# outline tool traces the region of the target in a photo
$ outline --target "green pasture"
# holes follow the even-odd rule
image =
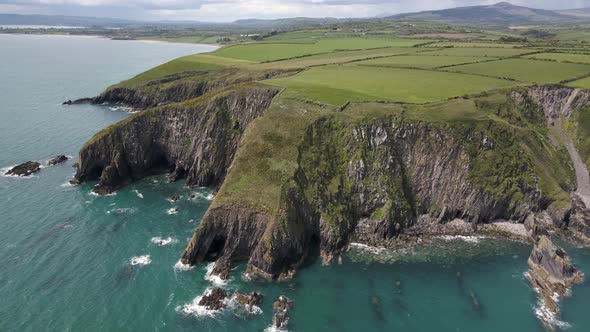
[[[502,60],[482,63],[463,65],[447,68],[447,70],[458,72],[514,79],[519,81],[535,83],[556,83],[590,74],[590,65],[580,64],[562,63],[524,59],[506,59]]]
[[[542,53],[526,56],[528,58],[544,60],[550,60],[560,62],[582,63],[586,64],[590,64],[590,55],[586,54],[566,53]]]
[[[409,56],[395,56],[358,62],[359,65],[386,67],[400,67],[423,68],[429,69],[452,65],[472,63],[486,60],[486,58],[476,57],[439,56],[423,55],[411,55]]]
[[[288,88],[284,94],[289,96],[298,97],[334,105],[341,105],[347,102],[378,101],[386,101],[416,103],[422,103],[438,101],[467,94],[479,93],[487,90],[512,86],[516,84],[515,82],[479,76],[424,70],[418,70],[398,68],[387,68],[360,66],[324,66],[313,68],[293,76],[285,78],[268,80],[263,82]]]
[[[260,62],[273,61],[323,53],[332,52],[338,50],[359,50],[375,48],[394,47],[407,47],[415,45],[424,41],[408,40],[367,39],[357,38],[341,38],[339,39],[320,39],[311,43],[301,43],[303,42],[289,43],[285,42],[279,43],[254,43],[234,45],[222,48],[214,52],[215,55],[222,57],[240,59]]]

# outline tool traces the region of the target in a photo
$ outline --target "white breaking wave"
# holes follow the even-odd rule
[[[159,246],[166,246],[166,245],[178,242],[177,239],[170,237],[165,238],[157,237],[152,237],[151,240],[151,242],[158,245]]]
[[[288,331],[285,327],[279,328],[278,328],[273,325],[271,325],[264,329],[264,332],[288,332]]]
[[[213,271],[215,264],[214,262],[207,264],[206,271],[206,273],[204,277],[205,280],[212,283],[213,285],[218,286],[222,286],[227,285],[228,281],[229,280],[224,280],[220,277],[216,275],[213,274]]]
[[[130,265],[135,266],[142,266],[149,265],[152,261],[150,255],[144,255],[140,256],[136,256],[130,259]]]
[[[190,303],[180,306],[176,307],[176,311],[185,315],[192,315],[198,317],[213,317],[225,309],[217,310],[210,310],[205,307],[198,304],[203,297],[212,293],[212,289],[207,288],[203,295],[197,297]],[[227,304],[228,298],[223,301]]]
[[[189,197],[189,201],[190,200],[202,199],[210,201],[213,200],[214,196],[212,193],[208,194],[206,194],[195,192],[196,193],[192,193]]]
[[[132,214],[136,212],[136,209],[132,208],[117,208],[107,211],[107,214],[114,214],[119,215],[128,214]]]
[[[137,190],[133,190],[132,192],[136,193],[137,197],[141,198],[143,199],[144,197],[142,193],[141,193]]]
[[[194,266],[190,266],[192,265],[182,263],[182,262],[183,261],[179,260],[175,263],[174,268],[174,270],[177,271],[188,271],[194,268]]]
[[[167,210],[166,209],[166,213],[170,215],[174,215],[178,213],[178,209],[176,208],[171,208]]]
[[[471,243],[479,243],[481,240],[487,238],[484,236],[471,236],[453,235],[455,236],[447,235],[442,235],[444,236],[440,236],[436,237],[438,238],[445,241],[453,241],[457,240],[466,242]]]
[[[104,195],[100,195],[95,192],[91,190],[89,193],[90,196],[99,196],[97,197],[104,196],[108,196],[106,197],[112,196],[116,196],[117,194],[117,192],[113,192],[109,194]]]
[[[365,251],[369,252],[373,254],[380,254],[387,250],[386,248],[372,247],[365,244],[359,243],[350,243],[350,247],[354,249]]]

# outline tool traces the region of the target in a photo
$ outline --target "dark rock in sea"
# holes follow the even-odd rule
[[[77,162],[73,164],[72,163],[72,167],[77,169],[79,167],[79,163]]]
[[[171,202],[176,202],[181,199],[181,196],[179,195],[174,195],[168,199]]]
[[[37,172],[41,169],[41,164],[37,162],[31,161],[29,161],[22,164],[16,166],[12,168],[5,173],[5,175],[22,176],[29,176]]]
[[[198,304],[199,306],[203,306],[210,310],[220,310],[226,307],[226,303],[227,295],[226,291],[220,288],[215,288],[203,296],[200,300]]]
[[[72,101],[73,100],[68,100],[63,102],[62,105],[74,105],[85,104],[89,104],[93,103],[94,99],[95,98],[82,98]]]
[[[70,159],[65,155],[59,155],[47,161],[48,165],[56,165],[64,162]]]
[[[243,293],[237,292],[235,294],[235,298],[238,303],[245,307],[248,312],[253,312],[253,308],[258,305],[262,303],[263,297],[262,293],[254,292],[248,295]]]
[[[545,326],[551,330],[555,330],[560,311],[558,304],[559,298],[565,295],[570,288],[574,285],[582,282],[584,277],[583,273],[576,268],[572,263],[570,258],[563,249],[553,244],[549,237],[542,235],[536,243],[528,260],[529,267],[528,276],[529,280],[538,293],[544,314],[539,316]]]
[[[288,314],[291,307],[291,301],[285,295],[281,295],[276,302],[273,303],[273,308],[274,312],[273,321],[272,323],[274,327],[279,328],[277,329],[285,328],[288,323],[289,318]]]

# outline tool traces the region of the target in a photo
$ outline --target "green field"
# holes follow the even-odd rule
[[[163,78],[170,75],[188,72],[220,69],[229,66],[243,66],[249,64],[250,62],[241,60],[222,58],[205,54],[200,54],[182,57],[156,67],[140,74],[128,80],[121,82],[118,86],[131,86],[148,82],[152,80]]]
[[[445,47],[468,48],[512,48],[520,47],[524,46],[519,44],[505,43],[496,43],[474,42],[439,42],[430,46],[437,47]]]
[[[464,65],[446,68],[451,71],[490,76],[508,78],[524,82],[539,83],[557,83],[566,80],[582,76],[590,73],[590,65],[580,64],[561,63],[544,61],[521,59],[508,59],[483,63]]]
[[[500,58],[505,57],[511,57],[533,52],[535,50],[523,49],[497,48],[447,48],[440,50],[432,52],[428,54],[434,55],[455,56],[463,56],[486,57],[496,57]]]
[[[590,77],[586,77],[579,80],[578,80],[568,83],[568,85],[573,87],[586,89],[590,89]]]
[[[353,102],[372,101],[388,101],[414,103],[422,103],[438,101],[467,94],[476,93],[492,89],[513,86],[515,82],[491,78],[451,73],[433,71],[396,68],[385,68],[361,66],[326,66],[314,68],[293,76],[285,78],[268,80],[263,82],[287,88],[286,95],[308,99],[334,105],[342,105],[349,101]]]
[[[475,57],[465,57],[443,56],[415,55],[409,56],[396,56],[358,62],[357,64],[369,66],[390,67],[401,67],[424,68],[429,69],[452,65],[472,63],[486,60],[485,58]]]
[[[542,53],[526,56],[527,58],[536,59],[547,60],[551,60],[559,62],[564,62],[579,63],[590,64],[590,55],[586,54],[562,53]]]
[[[367,50],[349,51],[339,51],[330,53],[313,55],[289,60],[276,61],[255,65],[259,68],[274,68],[278,69],[297,68],[301,68],[313,66],[332,64],[338,64],[363,60],[397,55],[421,53],[429,51],[427,48],[405,47],[389,47],[387,48],[383,48]]]
[[[221,57],[240,59],[260,62],[273,61],[323,53],[333,52],[337,50],[359,50],[375,48],[394,47],[405,47],[415,45],[424,41],[408,40],[365,39],[340,38],[342,39],[321,39],[316,41],[310,40],[306,43],[299,41],[295,43],[254,43],[231,46],[217,50],[214,54]]]

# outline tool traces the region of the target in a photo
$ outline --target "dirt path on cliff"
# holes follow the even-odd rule
[[[576,192],[581,198],[587,208],[590,208],[590,174],[585,163],[584,162],[569,136],[563,132],[561,119],[557,118],[552,128],[552,130],[561,143],[565,145],[567,149],[574,166],[576,177],[577,187]]]

